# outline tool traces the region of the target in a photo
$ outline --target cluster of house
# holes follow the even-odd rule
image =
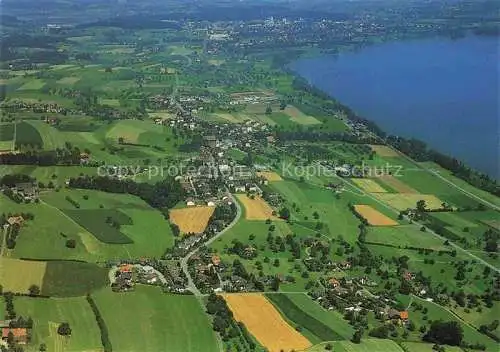
[[[115,280],[111,284],[114,291],[118,291],[120,292],[132,290],[134,286],[133,277],[133,264],[123,264],[118,267],[118,269],[115,274]]]
[[[37,113],[51,113],[68,114],[69,110],[59,105],[54,103],[38,102],[30,102],[19,100],[14,99],[7,102],[2,103],[1,107],[7,110],[26,111],[31,111]]]
[[[194,279],[198,287],[204,287],[217,292],[221,291],[222,283],[221,273],[225,270],[226,266],[218,255],[207,253],[202,254],[198,253],[191,258],[191,263],[194,268]]]
[[[236,93],[231,95],[231,100],[229,104],[232,105],[258,104],[270,104],[278,101],[278,97],[273,94],[251,94],[249,93],[247,94]]]
[[[29,332],[27,328],[10,327],[12,321],[8,320],[0,320],[0,328],[2,332],[2,340],[5,344],[9,342],[22,345],[28,343],[29,337]]]
[[[351,291],[353,287],[358,286],[364,286],[373,287],[378,285],[377,283],[366,276],[356,278],[349,278],[345,277],[338,279],[333,277],[327,280],[327,287],[333,290],[339,294],[343,294],[347,293]]]
[[[23,182],[21,183],[15,183],[14,187],[10,187],[10,191],[12,191],[12,196],[14,196],[17,200],[22,201],[26,203],[34,202],[39,199],[39,191],[38,187],[35,183],[29,182]]]
[[[162,285],[166,284],[166,281],[162,274],[158,272],[155,268],[149,265],[135,264],[124,263],[117,266],[114,276],[114,280],[111,284],[113,290],[121,292],[126,291],[131,291],[136,283],[151,285]]]

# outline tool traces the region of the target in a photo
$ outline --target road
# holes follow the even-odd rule
[[[203,296],[194,283],[188,269],[188,262],[191,257],[198,251],[200,247],[197,247],[186,255],[186,256],[181,259],[181,267],[186,276],[188,280],[188,284],[187,288],[196,296]],[[222,230],[212,237],[205,242],[204,245],[207,246],[215,241],[234,226],[238,222],[240,218],[242,213],[241,206],[232,194],[230,196],[233,202],[236,206],[237,212],[235,217],[231,223]]]

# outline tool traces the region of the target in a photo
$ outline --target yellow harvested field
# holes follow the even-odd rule
[[[172,209],[169,214],[170,216],[170,221],[177,225],[182,233],[202,233],[208,225],[209,220],[213,213],[215,209],[215,207],[202,206],[204,207],[196,207],[177,209]]]
[[[31,261],[7,258],[0,258],[0,281],[4,291],[10,291],[16,293],[28,293],[28,290],[31,285],[36,285],[41,288],[46,269],[46,262],[38,261]]]
[[[285,108],[283,112],[289,116],[291,120],[299,124],[308,125],[317,124],[321,124],[321,121],[317,120],[315,117],[308,115],[305,114],[301,111],[295,107],[290,105]]]
[[[384,188],[375,181],[370,179],[354,178],[350,179],[358,186],[364,190],[364,191],[372,193],[383,193],[387,192]]]
[[[371,149],[378,155],[382,157],[395,157],[399,156],[398,152],[387,146],[381,145],[370,145]]]
[[[416,203],[420,200],[425,200],[427,208],[431,210],[441,208],[443,202],[438,198],[434,195],[422,194],[416,194],[402,193],[398,194],[382,193],[374,193],[374,196],[389,205],[390,205],[398,210],[415,209],[416,207]]]
[[[384,175],[377,178],[380,181],[391,188],[400,193],[413,193],[415,194],[420,193],[397,178],[391,175]]]
[[[368,205],[355,205],[354,207],[357,213],[367,220],[370,225],[375,226],[394,226],[399,224],[394,220],[381,213],[375,209]]]
[[[283,180],[280,175],[275,172],[272,172],[266,171],[264,172],[256,172],[257,176],[259,176],[263,177],[267,180],[272,182],[273,181],[281,181]]]
[[[253,336],[266,348],[271,352],[290,351],[300,351],[312,346],[311,342],[289,325],[271,303],[262,294],[225,294],[224,297],[229,307],[233,313],[236,321],[242,322]]]
[[[244,204],[245,210],[245,218],[248,220],[265,220],[273,217],[272,212],[273,214],[273,209],[261,198],[257,196],[253,199],[252,199],[246,195],[238,194],[237,197],[240,202]]]

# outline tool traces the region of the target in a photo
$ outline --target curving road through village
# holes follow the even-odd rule
[[[191,257],[198,251],[201,246],[198,246],[181,259],[181,267],[186,276],[188,280],[187,288],[196,296],[204,296],[197,288],[193,281],[188,269],[188,262]],[[203,245],[209,245],[219,238],[225,233],[229,230],[239,221],[242,214],[241,206],[231,193],[230,197],[235,205],[237,210],[236,215],[232,222],[222,230],[212,237],[207,240]]]

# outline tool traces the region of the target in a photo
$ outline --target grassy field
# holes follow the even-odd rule
[[[270,183],[270,187],[282,195],[287,201],[287,207],[291,210],[292,216],[292,220],[299,222],[307,222],[312,223],[312,230],[314,230],[316,221],[322,222],[324,225],[320,232],[331,238],[335,238],[341,235],[348,241],[356,241],[358,232],[357,228],[360,222],[351,212],[348,207],[348,203],[357,204],[362,203],[375,206],[378,211],[380,206],[366,197],[361,198],[352,193],[344,192],[340,197],[340,199],[336,199],[334,193],[320,186],[313,185],[303,182],[288,180]],[[313,219],[315,211],[319,216],[317,220]],[[292,210],[294,202],[296,206],[296,210]],[[387,210],[383,213],[388,216]]]
[[[321,307],[318,303],[313,301],[310,297],[305,294],[285,294],[290,300],[304,312],[331,328],[339,335],[348,340],[353,337],[354,329],[344,319],[341,313],[334,311],[328,311]]]
[[[83,296],[107,285],[108,283],[108,269],[99,266],[91,263],[68,261],[49,261],[47,265],[42,287],[42,294],[55,297],[68,297]]]
[[[402,342],[401,345],[404,349],[407,352],[433,352],[436,351],[432,348],[434,345],[429,343],[411,342]],[[445,348],[445,352],[463,352],[463,351],[460,347],[454,346],[442,346]]]
[[[84,351],[93,352],[102,351],[102,347],[100,337],[100,333],[93,313],[90,308],[88,303],[84,297],[80,297],[59,299],[53,298],[49,299],[41,298],[16,297],[14,303],[17,314],[25,317],[29,316],[33,318],[34,324],[32,342],[26,351],[38,351],[38,347],[41,343],[45,343],[47,347],[47,351],[57,352],[72,351]],[[63,322],[68,322],[73,332],[70,337],[63,337],[57,333],[57,326]]]
[[[29,124],[33,126],[37,130],[40,135],[42,139],[42,145],[45,150],[54,150],[57,148],[62,148],[68,139],[64,138],[64,135],[60,133],[57,129],[51,126],[43,121],[29,121]]]
[[[305,114],[294,106],[289,105],[285,108],[283,112],[289,116],[292,121],[298,124],[305,125],[310,125],[321,124],[321,121],[317,120],[315,117],[308,115]]]
[[[104,289],[96,293],[93,297],[106,323],[114,350],[122,352],[149,351],[156,351],[175,352],[179,351],[194,352],[218,352],[215,335],[211,328],[210,323],[195,296],[187,296],[164,294],[157,287],[143,286],[138,285],[134,292],[124,293],[114,293],[109,289]]]
[[[109,244],[129,244],[134,242],[120,231],[120,227],[126,225],[133,225],[132,219],[122,212],[118,210],[110,209],[82,209],[78,210],[74,209],[64,209],[63,211],[76,222],[95,236],[101,242]]]
[[[349,341],[335,341],[330,343],[333,347],[333,351],[338,352],[405,352],[402,348],[392,340],[380,339],[363,339],[360,344],[355,344]],[[311,348],[306,351],[308,352],[322,352],[326,351],[325,347],[327,343],[321,343],[323,344],[316,345]]]
[[[415,189],[421,193],[430,194],[434,194],[440,199],[459,207],[471,206],[473,207],[477,206],[478,201],[469,197],[459,190],[455,188],[436,176],[425,170],[411,169],[413,170],[404,170],[400,179],[409,186]]]
[[[10,255],[13,257],[22,258],[45,259],[81,259],[86,260],[91,259],[82,243],[78,239],[78,234],[87,232],[61,213],[56,211],[50,206],[42,203],[37,205],[31,204],[17,204],[2,194],[0,194],[0,209],[9,209],[12,213],[31,212],[34,216],[34,220],[27,221],[23,225],[16,241],[17,243],[15,248]],[[77,238],[77,243],[75,249],[70,249],[66,247],[66,239]],[[60,235],[61,233],[66,234],[66,238]]]
[[[4,291],[8,291],[16,293],[21,293],[26,294],[31,285],[35,285],[41,288],[44,280],[44,276],[46,272],[46,263],[44,262],[22,260],[0,257],[0,282]]]
[[[473,327],[464,323],[463,321],[457,318],[454,314],[440,306],[431,302],[428,302],[418,298],[413,299],[418,301],[419,304],[428,309],[427,315],[434,320],[453,321],[459,322],[464,332],[464,341],[471,343],[480,343],[485,344],[487,351],[498,351],[498,345],[491,339],[480,333]],[[413,307],[409,309],[410,318],[418,325],[424,323],[423,317],[424,315],[421,310],[416,312]]]
[[[15,142],[18,147],[22,145],[43,146],[43,140],[41,135],[37,129],[31,124],[27,122],[21,122],[17,124],[16,134],[16,138]]]
[[[12,141],[14,137],[14,124],[12,123],[0,123],[0,141]]]
[[[383,243],[403,247],[427,248],[435,250],[445,250],[450,249],[443,245],[443,242],[431,234],[419,230],[418,227],[411,225],[401,225],[403,226],[387,227],[369,227],[366,239],[368,242]]]
[[[32,79],[21,86],[18,90],[39,90],[45,86],[45,82],[43,80],[39,79]]]
[[[63,187],[68,179],[72,177],[76,177],[86,175],[95,175],[97,172],[96,168],[92,167],[78,166],[45,166],[23,165],[0,165],[0,176],[8,174],[16,173],[29,175],[37,179],[38,182],[42,182],[46,186],[50,181],[56,186]]]
[[[349,326],[341,317],[322,309],[320,306],[305,295],[289,294],[268,294],[266,296],[292,324],[296,327],[300,327],[301,333],[314,343],[318,343],[324,341],[342,340],[352,338],[352,332],[349,334],[344,334],[349,330]],[[344,333],[343,336],[335,331],[336,326],[340,326]]]
[[[464,194],[455,187],[458,187],[465,191],[482,198],[491,203],[499,207],[500,207],[500,198],[490,193],[476,188],[469,184],[465,181],[451,174],[451,172],[442,168],[436,164],[432,163],[420,163],[426,168],[430,168],[430,169],[438,171],[440,176],[444,178],[445,180],[451,183],[455,186],[448,184],[449,187],[454,190],[459,194]]]
[[[58,192],[44,193],[41,204],[17,204],[0,193],[0,208],[7,209],[12,212],[31,212],[34,216],[34,220],[27,221],[22,228],[15,249],[11,252],[11,257],[22,258],[45,259],[72,259],[90,261],[101,261],[109,259],[121,259],[135,257],[150,257],[162,255],[167,247],[173,246],[173,237],[169,224],[160,212],[152,208],[143,201],[137,197],[123,194],[119,195],[95,191],[62,190]],[[126,244],[107,244],[97,239],[95,235],[81,226],[65,213],[67,209],[86,212],[90,210],[106,213],[107,209],[114,209],[132,220],[132,225],[124,225],[120,226],[120,232],[134,243]],[[80,204],[80,209],[75,210],[74,206],[65,199],[66,194]],[[75,248],[66,248],[66,241],[70,239],[75,240],[76,244]],[[87,200],[83,199],[85,195],[89,196]],[[103,226],[110,226],[104,222]]]
[[[87,190],[65,190],[58,192],[53,192],[44,196],[44,201],[57,208],[87,230],[78,234],[85,247],[90,254],[112,258],[127,258],[131,256],[156,256],[162,254],[165,249],[173,244],[173,237],[168,223],[160,212],[152,208],[139,198],[131,195],[121,194],[116,194]],[[119,229],[113,228],[111,224],[106,222],[108,216],[114,221],[122,224]],[[73,205],[65,199],[67,195],[81,206],[78,210]],[[94,235],[89,238],[88,233]]]
[[[57,84],[66,85],[73,85],[77,83],[81,78],[80,77],[72,76],[67,76],[69,77],[64,77],[59,80],[56,82]]]

